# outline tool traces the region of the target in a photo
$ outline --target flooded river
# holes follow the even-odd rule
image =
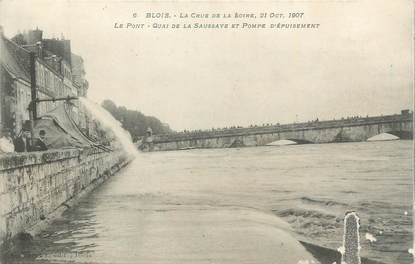
[[[413,247],[412,225],[413,221],[412,199],[413,181],[412,140],[383,142],[260,147],[254,148],[198,150],[144,153],[128,166],[81,201],[78,206],[70,209],[47,230],[41,233],[23,252],[21,258],[7,259],[7,263],[29,262],[119,263],[278,263],[278,251],[274,250],[278,236],[275,227],[291,230],[296,239],[335,249],[342,246],[343,218],[346,211],[355,210],[361,218],[361,255],[387,263],[413,263],[408,249]],[[377,240],[370,242],[365,238],[367,232]]]

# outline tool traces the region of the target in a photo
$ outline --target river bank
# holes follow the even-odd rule
[[[44,229],[58,216],[66,209],[76,203],[78,199],[89,192],[129,162],[129,157],[122,151],[113,151],[109,152],[95,149],[64,149],[40,152],[6,154],[0,157],[0,202],[1,206],[0,239],[2,251],[13,250],[15,238],[19,236],[34,235]]]

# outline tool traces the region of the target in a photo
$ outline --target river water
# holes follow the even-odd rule
[[[48,229],[35,238],[22,254],[19,261],[31,262],[121,263],[276,263],[271,241],[274,234],[275,226],[292,229],[296,239],[335,249],[342,246],[343,218],[346,211],[355,210],[361,218],[361,255],[387,263],[413,263],[408,249],[413,247],[413,212],[412,202],[413,180],[413,141],[391,141],[383,142],[280,146],[233,149],[216,149],[143,153],[133,162],[80,202],[79,206],[70,209]],[[367,232],[377,239],[373,243],[364,238]],[[10,258],[6,263],[17,263],[18,259]],[[246,230],[241,233],[234,230]]]

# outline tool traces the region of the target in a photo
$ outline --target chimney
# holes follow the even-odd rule
[[[35,44],[40,41],[42,41],[43,37],[43,31],[37,28],[34,30],[30,30],[27,32],[26,39],[27,44],[31,45]]]
[[[406,115],[410,114],[409,109],[403,109],[405,110],[401,110],[401,115]]]

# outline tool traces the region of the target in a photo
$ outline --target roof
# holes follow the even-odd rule
[[[17,78],[25,80],[30,82],[30,75],[23,65],[24,61],[29,62],[28,60],[29,56],[29,52],[6,38],[4,36],[0,36],[0,62],[3,67],[12,75]]]

